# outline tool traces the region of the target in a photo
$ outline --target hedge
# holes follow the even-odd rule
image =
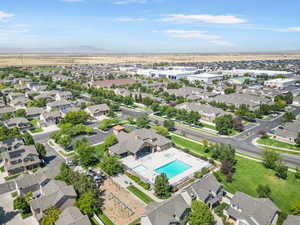
[[[139,177],[135,176],[132,174],[126,171],[125,172],[125,173],[128,177],[141,186],[146,190],[149,190],[150,188],[150,184],[143,182]]]

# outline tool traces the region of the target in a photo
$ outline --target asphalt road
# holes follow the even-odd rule
[[[199,140],[207,139],[209,142],[229,144],[237,150],[237,152],[251,156],[261,158],[262,154],[263,154],[263,150],[259,148],[252,144],[252,140],[258,137],[258,131],[263,130],[268,132],[279,125],[282,119],[282,115],[277,118],[271,121],[260,120],[258,125],[247,130],[250,134],[246,139],[240,139],[241,135],[234,137],[226,137],[216,136],[210,135],[182,125],[176,124],[175,127],[178,133],[194,139]],[[292,167],[300,167],[300,157],[295,155],[281,153],[283,162]],[[150,119],[154,121],[159,119],[150,115],[150,112],[141,112],[135,111],[130,109],[122,108],[122,114],[129,116],[137,117],[144,114],[148,114]],[[300,114],[300,107],[293,107],[296,108],[293,112],[297,115]]]

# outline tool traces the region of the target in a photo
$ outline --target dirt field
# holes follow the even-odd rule
[[[225,61],[255,60],[261,60],[292,59],[300,59],[300,54],[110,54],[88,55],[71,55],[47,54],[21,54],[18,55],[14,54],[8,55],[0,55],[0,66],[10,66],[17,65],[15,66],[38,65],[59,65],[82,64],[95,64],[128,63],[139,63],[146,64],[150,63],[173,62],[202,62]]]
[[[104,204],[103,210],[105,214],[109,217],[114,224],[119,225],[127,225],[135,219],[140,217],[144,212],[146,205],[137,199],[130,193],[128,191],[112,181],[111,179],[107,179],[102,186],[102,189],[105,190],[103,197],[105,199]]]

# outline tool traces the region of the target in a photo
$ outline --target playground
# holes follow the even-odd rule
[[[127,225],[134,220],[144,214],[145,205],[129,192],[118,184],[113,181],[112,179],[108,178],[103,184],[101,189],[105,191],[103,195],[104,201],[103,211],[110,219],[114,224],[119,225]]]

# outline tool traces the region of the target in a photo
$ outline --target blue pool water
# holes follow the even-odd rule
[[[191,166],[179,160],[175,160],[156,169],[155,168],[155,172],[159,174],[164,173],[167,175],[168,179],[170,179],[183,172],[190,168],[191,168]]]

